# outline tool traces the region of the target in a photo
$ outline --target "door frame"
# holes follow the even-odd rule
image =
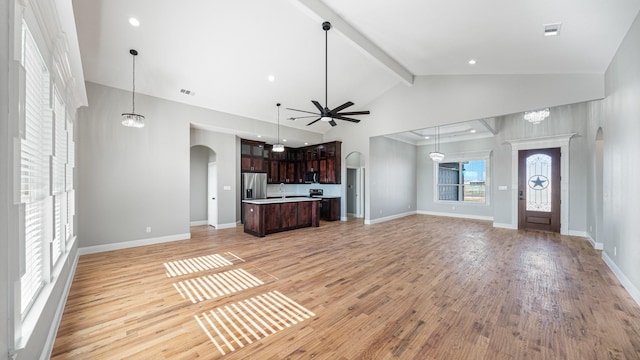
[[[571,139],[577,133],[522,139],[506,140],[510,144],[512,149],[511,164],[511,229],[518,229],[518,198],[519,174],[518,170],[519,150],[525,150],[551,148],[560,148],[561,157],[560,170],[561,175],[560,188],[561,199],[560,210],[560,223],[561,221],[560,233],[564,235],[569,235],[569,174],[570,157],[569,144]]]
[[[208,171],[207,172],[207,221],[208,225],[218,228],[218,206],[217,175],[217,162],[209,162],[207,166]],[[212,199],[213,196],[216,199]]]
[[[561,157],[560,148],[556,147],[554,148],[523,150],[519,150],[519,186],[518,193],[519,199],[518,218],[518,228],[521,229],[551,231],[552,232],[559,232],[560,228],[560,179]],[[528,190],[531,181],[531,177],[528,178],[528,160],[530,156],[545,155],[551,158],[551,167],[549,177],[551,192],[551,206],[550,211],[535,211],[527,209],[529,191]],[[538,223],[534,221],[528,221],[529,217],[534,217],[551,220],[548,224]],[[532,176],[538,176],[539,181],[541,176],[533,172]],[[538,183],[542,186],[542,182]]]

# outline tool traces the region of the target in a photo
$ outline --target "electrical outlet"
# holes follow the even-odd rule
[[[146,227],[146,232],[149,233],[151,232],[151,227],[149,226]]]
[[[614,257],[617,257],[617,247],[614,246]]]

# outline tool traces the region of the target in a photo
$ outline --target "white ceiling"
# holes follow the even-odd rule
[[[640,8],[640,0],[619,0],[612,2],[598,0],[530,1],[496,0],[489,2],[466,0],[443,1],[429,0],[399,0],[392,2],[377,0],[269,0],[73,0],[85,80],[125,90],[131,90],[131,56],[128,49],[137,49],[140,53],[136,60],[136,92],[274,123],[278,120],[275,102],[281,102],[283,106],[313,111],[312,98],[324,104],[324,32],[321,27],[322,20],[330,20],[335,27],[329,32],[329,73],[328,106],[332,108],[350,100],[356,104],[348,111],[365,110],[368,103],[403,80],[402,71],[414,75],[473,74],[603,73]],[[292,121],[284,119],[301,114],[283,110],[281,124],[322,133],[330,128],[323,121],[306,128],[307,119]],[[543,24],[563,23],[559,37],[543,37]],[[136,28],[128,24],[129,17],[137,17],[142,24]],[[181,95],[180,88],[195,91],[195,96]],[[473,67],[467,63],[472,57],[478,61]],[[275,75],[274,83],[267,80],[269,75]]]

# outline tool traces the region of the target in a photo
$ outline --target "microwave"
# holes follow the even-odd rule
[[[307,183],[318,183],[319,177],[319,173],[316,171],[310,171],[305,173],[304,182]]]

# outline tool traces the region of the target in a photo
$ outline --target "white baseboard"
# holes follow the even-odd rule
[[[569,229],[568,234],[568,235],[573,236],[582,237],[589,241],[593,248],[597,250],[603,250],[603,245],[604,244],[595,242],[595,241],[586,231],[570,230]]]
[[[364,223],[368,225],[380,223],[400,218],[416,214],[416,212],[415,211],[412,211],[404,213],[400,214],[397,214],[381,218],[370,220],[365,219]]]
[[[197,226],[206,225],[208,224],[208,220],[203,220],[199,221],[192,221],[190,222],[190,226]]]
[[[623,286],[628,292],[638,305],[640,305],[640,290],[634,286],[621,270],[615,263],[608,255],[604,250],[602,253],[602,258]]]
[[[508,223],[500,223],[494,222],[493,225],[493,227],[498,228],[509,229],[513,230],[517,230],[517,227],[514,227],[512,224]]]
[[[191,237],[190,233],[186,233],[184,234],[180,234],[172,235],[161,237],[137,240],[108,244],[84,247],[78,249],[79,255],[84,255],[88,254],[104,252],[109,251],[129,248],[162,243],[167,242],[190,239]]]
[[[451,213],[440,212],[426,211],[421,210],[417,211],[418,214],[427,215],[438,216],[449,217],[469,219],[480,220],[493,221],[493,217],[489,216],[471,215],[467,214]]]
[[[238,223],[236,222],[233,223],[219,224],[216,226],[216,229],[222,229],[233,228],[237,227]]]

